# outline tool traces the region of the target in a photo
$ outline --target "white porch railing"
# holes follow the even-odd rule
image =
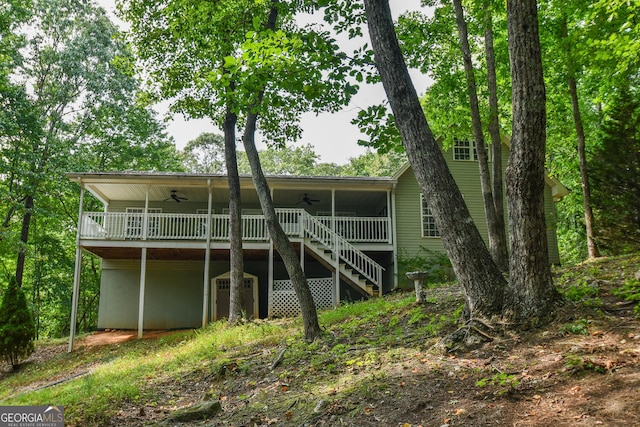
[[[335,231],[344,238],[349,241],[355,243],[372,243],[389,241],[389,219],[385,217],[340,217],[320,216],[322,217],[314,217],[324,225]]]
[[[143,240],[144,213],[108,212],[85,212],[82,219],[81,238],[101,240]],[[147,240],[189,240],[202,241],[206,240],[207,214],[148,213]],[[313,217],[331,231],[334,224],[336,232],[349,242],[358,243],[390,243],[389,224],[388,218],[378,217],[324,217]],[[267,241],[269,237],[263,215],[243,215],[243,239],[247,241]],[[302,214],[309,215],[302,209],[277,209],[276,211],[280,224],[287,235],[301,237],[303,236],[300,219]],[[211,219],[211,240],[216,241],[227,241],[229,234],[229,218],[227,214],[212,214]]]

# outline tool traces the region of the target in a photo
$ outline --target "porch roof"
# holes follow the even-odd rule
[[[123,171],[119,172],[70,172],[65,175],[72,181],[84,185],[86,189],[106,205],[115,200],[126,201],[144,200],[148,190],[150,201],[164,201],[172,190],[178,190],[180,195],[191,201],[206,201],[208,196],[208,188],[211,187],[215,199],[217,193],[228,194],[227,176],[222,174],[206,174],[159,172]],[[272,191],[285,190],[291,192],[291,203],[295,204],[304,193],[314,194],[320,191],[355,191],[363,194],[391,190],[397,182],[396,178],[382,177],[339,177],[317,176],[281,176],[269,175],[267,180]],[[240,184],[243,190],[253,191],[253,183],[250,175],[241,175]]]

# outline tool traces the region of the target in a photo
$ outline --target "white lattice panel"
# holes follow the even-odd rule
[[[300,307],[291,282],[290,280],[275,280],[273,283],[273,292],[271,300],[270,315],[274,317],[292,317],[300,314]],[[315,278],[307,279],[315,304],[317,308],[328,308],[334,306],[335,294],[335,289],[333,279],[329,278]]]

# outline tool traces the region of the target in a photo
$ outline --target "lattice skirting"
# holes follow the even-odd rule
[[[300,307],[291,282],[290,280],[275,280],[273,283],[273,292],[269,309],[270,316],[277,317],[292,317],[300,314]],[[334,307],[335,295],[335,287],[333,279],[329,278],[308,278],[307,280],[317,309]]]

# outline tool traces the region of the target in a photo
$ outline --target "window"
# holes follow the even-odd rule
[[[477,160],[477,152],[475,146],[475,142],[467,139],[454,139],[454,145],[453,150],[454,160],[468,161],[473,160]]]
[[[422,233],[422,238],[431,237],[440,237],[439,232],[436,226],[435,220],[428,207],[423,195],[421,193],[420,196]]]

